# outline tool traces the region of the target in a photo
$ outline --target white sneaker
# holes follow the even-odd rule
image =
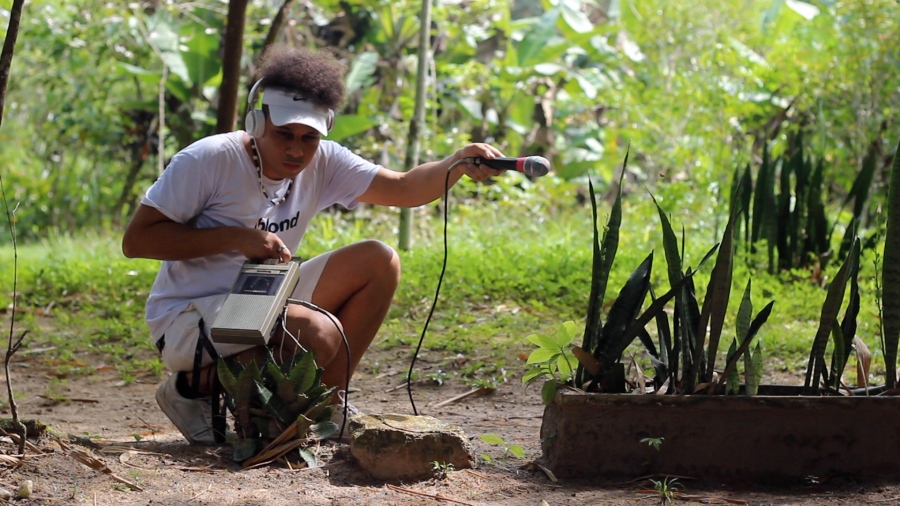
[[[344,443],[348,443],[351,438],[349,432],[349,426],[345,422],[351,417],[361,412],[352,404],[346,401],[344,390],[339,390],[337,395],[341,402],[335,404],[331,416],[331,421],[338,425],[338,432],[330,439]],[[345,404],[346,410],[347,420],[345,417]]]
[[[201,445],[211,445],[216,444],[212,425],[212,417],[209,397],[194,399],[187,399],[180,395],[176,387],[177,373],[170,376],[159,386],[156,392],[156,399],[159,406],[169,419],[179,430],[190,444]]]

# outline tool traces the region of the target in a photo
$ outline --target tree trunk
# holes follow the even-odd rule
[[[407,144],[406,157],[404,170],[408,171],[419,164],[420,146],[420,140],[426,124],[425,119],[426,81],[430,57],[431,0],[422,0],[418,54],[418,63],[415,102],[415,112],[410,124],[409,134]],[[411,210],[407,208],[401,208],[400,213],[398,248],[403,251],[409,250],[411,241]]]
[[[10,17],[7,32],[2,50],[0,54],[0,125],[2,121],[7,85],[20,23],[21,15],[24,5],[24,0],[14,0],[10,13]]]
[[[224,44],[223,69],[223,78],[219,91],[219,101],[217,115],[216,133],[223,133],[233,131],[235,126],[235,119],[237,115],[237,104],[241,70],[240,66],[242,53],[243,36],[247,4],[248,0],[230,0],[226,25],[226,32]]]
[[[284,2],[276,15],[272,21],[263,46],[263,52],[270,46],[276,43],[277,38],[281,32],[286,20],[288,11],[292,5],[294,0],[284,0]]]

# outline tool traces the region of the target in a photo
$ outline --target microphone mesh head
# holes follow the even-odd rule
[[[526,175],[534,177],[540,177],[546,175],[550,170],[550,162],[545,158],[538,156],[527,156],[523,163],[523,168],[522,172]]]

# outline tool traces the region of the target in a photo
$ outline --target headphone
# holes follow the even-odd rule
[[[257,107],[257,95],[258,89],[265,78],[260,78],[252,87],[248,96],[248,109],[244,121],[244,127],[248,134],[254,137],[259,137],[263,135],[265,129],[266,119],[264,110]],[[326,121],[326,127],[328,131],[332,131],[335,113],[332,109],[328,109]]]

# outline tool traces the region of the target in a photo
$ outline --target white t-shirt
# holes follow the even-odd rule
[[[162,175],[147,191],[140,203],[156,208],[173,221],[199,228],[228,226],[255,227],[276,233],[295,255],[309,223],[317,212],[334,204],[352,208],[357,205],[355,199],[367,189],[379,168],[335,142],[322,140],[313,160],[294,180],[288,199],[274,207],[261,191],[256,168],[242,145],[243,130],[207,137],[192,144],[175,155]],[[189,302],[212,295],[228,293],[245,258],[240,252],[234,252],[181,261],[163,261],[146,304],[146,319],[154,339],[158,339]],[[266,193],[273,199],[283,196],[288,188],[288,180],[277,181],[263,177]],[[200,308],[203,315],[215,314],[219,308]]]

